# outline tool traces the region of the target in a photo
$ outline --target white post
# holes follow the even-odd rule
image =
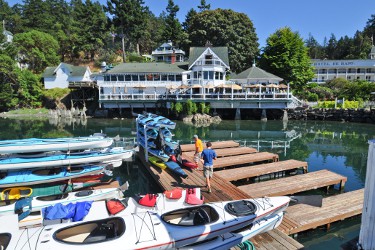
[[[367,165],[365,186],[364,195],[364,201],[362,213],[362,220],[360,232],[358,245],[358,249],[362,249],[364,250],[371,249],[375,249],[375,241],[372,239],[375,239],[375,216],[374,218],[375,210],[375,184],[374,186],[375,180],[375,150],[374,143],[375,145],[375,140],[370,140],[369,145]]]
[[[289,99],[289,90],[290,92],[289,86],[289,82],[287,85],[287,99]]]

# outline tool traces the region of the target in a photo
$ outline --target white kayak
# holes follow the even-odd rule
[[[0,154],[28,153],[40,152],[51,151],[65,151],[82,150],[94,148],[105,148],[111,146],[113,142],[113,138],[107,138],[103,136],[90,136],[88,137],[57,138],[44,139],[42,138],[34,138],[14,140],[6,140],[0,141]]]
[[[15,217],[6,217],[0,225],[0,235],[4,236],[2,241],[9,249],[20,250],[25,248],[39,250],[52,249],[56,250],[63,249],[120,249],[175,249],[218,237],[261,221],[283,212],[289,204],[289,197],[272,197],[266,198],[219,202],[187,207],[177,207],[173,210],[165,212],[161,210],[149,211],[142,210],[128,214],[121,212],[113,216],[109,215],[103,219],[103,215],[98,215],[98,219],[79,222],[60,223],[38,227],[19,229]]]
[[[126,150],[121,147],[115,147],[96,151],[90,150],[82,152],[73,153],[53,152],[49,152],[41,153],[33,155],[12,155],[8,156],[0,157],[0,170],[9,170],[29,168],[38,168],[53,167],[67,165],[72,165],[93,163],[100,162],[100,163],[113,164],[114,166],[118,166],[118,163],[122,164],[122,161],[132,157],[134,151],[130,150]]]

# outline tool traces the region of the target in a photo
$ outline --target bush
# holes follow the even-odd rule
[[[319,98],[318,94],[314,93],[312,93],[308,92],[307,96],[307,100],[311,102],[317,102]]]
[[[183,107],[182,103],[178,102],[179,103],[175,103],[174,106],[174,111],[178,114],[182,112],[183,111]]]
[[[197,113],[198,108],[197,107],[196,103],[192,102],[191,100],[187,100],[187,102],[185,104],[185,112],[187,115],[191,115]]]
[[[209,104],[207,104],[203,102],[201,103],[199,103],[199,107],[198,111],[203,114],[208,114],[210,110],[210,108]]]

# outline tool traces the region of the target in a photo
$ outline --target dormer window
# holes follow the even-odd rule
[[[212,63],[212,58],[213,58],[212,54],[206,54],[205,57],[205,64],[207,65],[211,65]]]

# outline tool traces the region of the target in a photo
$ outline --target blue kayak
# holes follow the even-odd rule
[[[116,147],[98,151],[89,151],[77,153],[70,153],[70,154],[59,152],[38,154],[34,155],[23,155],[19,156],[19,155],[13,157],[11,156],[0,158],[0,170],[14,170],[28,168],[53,167],[67,165],[88,164],[94,162],[104,162],[109,163],[115,160],[121,160],[126,159],[131,157],[133,153],[129,150],[125,150],[120,147]]]
[[[187,178],[188,176],[180,166],[178,163],[171,161],[166,162],[164,163],[166,164],[168,169],[170,169],[173,173],[178,175],[179,176],[183,178]]]
[[[154,128],[167,128],[174,129],[176,125],[176,123],[172,121],[165,117],[149,113],[150,114],[142,115],[138,115],[138,123],[142,125],[146,125],[147,127]]]
[[[32,185],[44,183],[54,182],[77,178],[80,177],[100,173],[104,170],[104,166],[86,165],[80,166],[71,166],[69,171],[68,167],[64,167],[45,169],[37,169],[14,171],[4,172],[0,173],[0,188],[9,187],[19,186],[26,185]]]

